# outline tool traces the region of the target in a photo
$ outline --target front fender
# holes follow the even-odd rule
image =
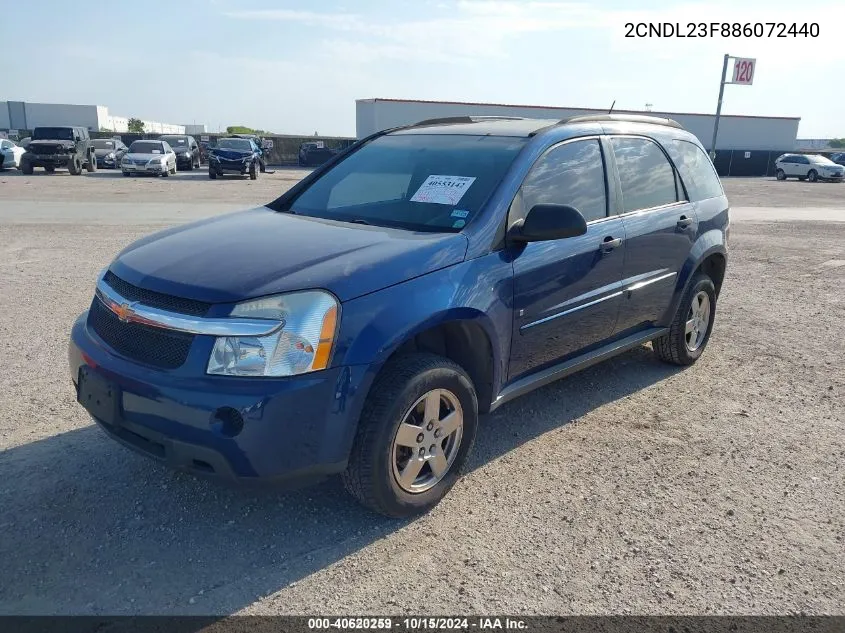
[[[489,341],[493,360],[493,389],[497,390],[506,370],[512,327],[512,264],[500,253],[494,253],[452,266],[346,302],[342,306],[341,323],[334,365],[372,365],[378,368],[404,343],[423,331],[450,322],[473,322],[483,329]]]

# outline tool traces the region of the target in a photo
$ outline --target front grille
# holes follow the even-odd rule
[[[99,299],[95,298],[88,315],[88,324],[99,337],[118,353],[137,362],[164,369],[175,369],[184,364],[195,335],[152,327],[135,323],[124,323],[110,310],[104,306]]]
[[[58,153],[62,153],[62,146],[58,145],[31,145],[28,151],[31,151],[35,154],[44,155],[50,155]]]
[[[141,166],[142,165],[146,165],[149,161],[146,159],[133,159],[129,162],[132,162],[133,164]]]
[[[178,297],[149,290],[135,286],[121,279],[109,270],[103,278],[104,282],[112,288],[127,301],[137,301],[147,306],[194,316],[204,316],[210,307],[210,303]]]

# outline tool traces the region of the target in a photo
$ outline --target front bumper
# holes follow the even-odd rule
[[[67,166],[70,161],[72,155],[62,154],[44,154],[40,155],[28,155],[26,161],[34,167],[47,167],[45,166],[62,167]]]
[[[141,165],[122,163],[121,166],[122,171],[132,173],[150,173],[159,174],[165,172],[166,168],[159,164],[149,165]]]
[[[98,157],[96,160],[98,168],[107,168],[112,169],[118,166],[114,159],[108,159],[104,157]]]
[[[234,172],[242,174],[246,174],[249,170],[252,161],[233,160],[231,161],[227,160],[215,159],[209,163],[210,168],[215,168],[219,171]]]
[[[345,469],[363,403],[373,377],[368,366],[339,367],[292,378],[239,378],[205,375],[204,370],[214,337],[197,336],[184,366],[174,370],[157,370],[118,356],[87,325],[87,312],[73,324],[69,349],[69,367],[78,398],[89,401],[84,406],[107,434],[126,446],[177,469],[242,483],[311,481]]]

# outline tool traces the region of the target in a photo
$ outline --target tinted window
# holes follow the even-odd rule
[[[148,154],[153,153],[162,153],[165,151],[163,145],[160,141],[146,141],[140,140],[138,141],[134,141],[130,146],[129,151],[132,153],[144,153]]]
[[[793,162],[801,164],[809,164],[809,159],[805,156],[798,156],[794,158]]]
[[[536,204],[563,204],[571,206],[579,210],[587,221],[607,217],[607,205],[605,173],[599,140],[586,140],[563,144],[551,149],[539,158],[524,181],[522,188],[524,208],[528,211]]]
[[[672,203],[677,201],[674,169],[656,143],[647,139],[635,138],[613,137],[611,141],[614,151],[621,184],[624,212],[650,208]]]
[[[73,137],[73,130],[69,128],[55,127],[41,127],[34,130],[33,129],[32,140],[51,140],[55,139],[64,140],[71,140]]]
[[[249,140],[237,138],[226,138],[218,140],[217,147],[223,149],[233,149],[243,151],[250,151],[253,149]]]
[[[361,221],[371,224],[423,231],[456,232],[468,224],[499,184],[504,174],[526,142],[525,138],[436,134],[399,134],[383,136],[368,143],[327,171],[292,202],[291,209],[298,214],[344,221]]]
[[[96,149],[111,149],[115,147],[115,142],[112,140],[96,139],[92,141],[92,146]]]
[[[681,173],[684,182],[691,199],[695,201],[707,199],[723,195],[723,190],[717,174],[708,156],[694,143],[680,140],[676,140],[666,146],[676,166]]]

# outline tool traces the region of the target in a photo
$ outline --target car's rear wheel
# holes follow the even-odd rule
[[[252,181],[257,179],[257,174],[256,163],[257,162],[253,161],[250,166],[249,171],[249,177]]]
[[[716,297],[715,287],[710,277],[702,273],[698,273],[691,282],[675,314],[668,333],[652,342],[653,349],[661,360],[678,365],[691,365],[700,357],[709,341],[715,317]]]
[[[362,504],[379,513],[396,518],[408,517],[425,512],[437,504],[447,493],[458,479],[474,441],[478,420],[477,396],[471,380],[462,368],[448,359],[431,354],[415,354],[398,357],[385,365],[373,385],[365,403],[347,468],[343,475],[344,485]]]
[[[20,164],[20,169],[23,174],[28,175],[33,175],[33,168],[32,164],[28,161],[22,160]]]
[[[817,174],[816,170],[812,169],[808,172],[807,177],[810,182],[817,182],[818,178],[818,174]]]
[[[778,169],[776,173],[776,178],[781,181],[786,180],[786,176],[785,172],[781,169]]]

